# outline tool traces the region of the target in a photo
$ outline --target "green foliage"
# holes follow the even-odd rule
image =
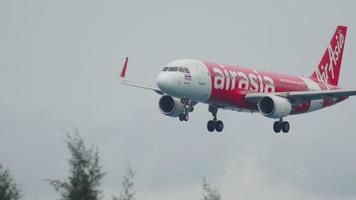
[[[113,197],[113,200],[135,200],[134,182],[133,181],[135,174],[135,173],[130,164],[128,162],[125,171],[125,175],[123,176],[122,185],[122,190],[123,190],[118,198],[117,197]]]
[[[98,200],[102,198],[102,192],[100,189],[102,179],[105,173],[102,172],[102,168],[99,163],[99,155],[98,150],[93,147],[87,148],[79,134],[77,129],[74,135],[75,136],[67,135],[66,142],[71,154],[71,158],[69,160],[70,170],[70,174],[66,181],[58,180],[49,180],[49,184],[54,187],[55,190],[61,194],[61,200]]]
[[[18,200],[22,198],[21,191],[12,176],[9,170],[3,168],[1,164],[0,165],[0,200]]]
[[[219,194],[217,189],[212,187],[207,181],[206,178],[203,178],[202,189],[203,189],[202,196],[202,200],[220,200],[221,198],[220,194]]]

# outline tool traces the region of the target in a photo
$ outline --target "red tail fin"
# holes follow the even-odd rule
[[[326,83],[334,85],[338,85],[339,77],[341,66],[342,60],[345,41],[346,37],[347,27],[345,26],[338,26],[325,52],[320,63],[313,73],[310,77],[312,79],[320,81]]]

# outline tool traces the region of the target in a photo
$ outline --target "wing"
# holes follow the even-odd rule
[[[155,87],[141,84],[136,83],[132,82],[126,80],[126,72],[128,64],[128,57],[126,57],[123,68],[122,68],[120,76],[122,80],[122,84],[123,84],[139,88],[155,91],[157,93],[161,95],[165,95],[164,94],[162,91]]]
[[[132,82],[126,81],[127,80],[122,80],[122,84],[124,84],[130,86],[144,89],[151,90],[161,95],[164,95],[164,93],[157,88],[155,88],[151,86],[144,85]]]
[[[332,99],[332,98],[345,97],[356,95],[356,90],[340,89],[335,89],[337,90],[332,90],[312,91],[304,91],[290,92],[270,93],[247,93],[245,96],[245,100],[251,103],[256,103],[260,100],[259,99],[265,96],[272,95],[283,97],[288,99],[292,103],[296,102],[312,100],[329,98]]]

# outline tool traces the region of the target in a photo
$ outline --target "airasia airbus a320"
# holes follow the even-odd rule
[[[214,131],[221,132],[224,127],[223,121],[217,119],[217,113],[218,109],[228,109],[241,112],[259,112],[264,116],[270,118],[277,119],[273,125],[273,130],[277,133],[282,132],[286,133],[290,131],[290,126],[288,122],[284,120],[285,116],[307,113],[331,106],[344,100],[353,95],[356,95],[356,90],[342,89],[338,87],[341,66],[347,29],[345,26],[338,26],[319,64],[308,78],[281,74],[256,70],[238,66],[221,64],[190,59],[175,60],[166,65],[160,73],[157,79],[157,87],[152,87],[127,81],[125,77],[128,64],[127,56],[121,72],[122,83],[128,85],[141,88],[153,90],[162,96],[158,104],[161,112],[166,115],[172,117],[177,117],[182,121],[188,121],[190,112],[194,111],[194,106],[198,103],[204,103],[209,105],[208,111],[212,113],[213,119],[208,121],[207,128],[210,133]]]

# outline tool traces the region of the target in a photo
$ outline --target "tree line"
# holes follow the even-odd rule
[[[69,165],[69,174],[67,178],[63,180],[59,179],[47,179],[48,184],[59,194],[59,200],[101,200],[104,196],[101,186],[105,174],[100,163],[99,150],[94,146],[87,147],[83,139],[80,135],[78,129],[72,134],[68,134],[65,139],[65,142],[70,152]],[[0,200],[23,200],[25,195],[23,192],[20,185],[16,181],[9,169],[7,169],[0,164]],[[113,196],[111,200],[136,200],[136,192],[134,187],[135,171],[127,161],[124,174],[121,181],[121,193],[117,196]],[[221,198],[217,189],[209,184],[206,178],[203,178],[202,183],[202,193],[201,200],[220,200]]]

